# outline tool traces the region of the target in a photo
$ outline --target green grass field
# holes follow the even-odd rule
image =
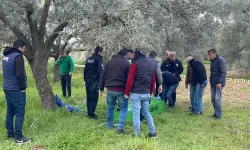
[[[2,90],[0,94],[0,150],[33,149],[40,150],[44,149],[55,150],[76,150],[80,149],[93,150],[107,150],[111,149],[132,150],[154,150],[181,149],[185,150],[190,149],[204,150],[217,149],[225,149],[229,150],[238,149],[250,149],[250,103],[249,99],[250,95],[250,84],[246,83],[245,85],[238,83],[230,82],[224,90],[223,109],[223,118],[220,120],[215,120],[210,117],[213,113],[213,109],[211,105],[209,87],[205,90],[204,105],[204,114],[200,116],[190,116],[188,112],[189,101],[188,100],[188,90],[184,89],[184,83],[181,82],[177,92],[177,106],[171,111],[167,106],[164,113],[154,117],[155,124],[157,131],[159,137],[155,140],[144,138],[132,138],[133,128],[133,124],[127,121],[126,130],[131,133],[128,135],[117,135],[115,130],[109,130],[104,126],[99,128],[98,125],[106,121],[106,110],[107,106],[105,100],[105,96],[100,98],[97,109],[97,113],[101,118],[98,120],[89,120],[86,113],[86,102],[85,89],[83,83],[82,68],[76,68],[72,82],[72,98],[62,100],[66,102],[84,109],[84,111],[79,113],[76,112],[70,113],[65,109],[58,109],[53,111],[49,110],[44,110],[41,106],[38,94],[36,90],[34,81],[30,72],[28,70],[29,77],[27,93],[27,102],[25,122],[23,129],[24,135],[33,138],[34,142],[24,145],[16,145],[13,140],[8,140],[6,135],[5,124],[6,104],[3,92]],[[54,84],[50,83],[53,87],[53,91],[61,96],[61,88],[59,83]],[[143,121],[141,131],[143,137],[148,133],[147,123]],[[51,73],[52,65],[49,65],[48,69]],[[52,74],[49,74],[50,82],[52,79]],[[2,76],[0,81],[2,85]]]

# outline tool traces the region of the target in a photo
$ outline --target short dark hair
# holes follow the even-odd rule
[[[97,52],[102,52],[103,50],[104,49],[100,46],[97,46],[94,51],[95,54],[99,53]]]
[[[124,49],[123,49],[119,51],[118,54],[118,55],[125,56],[127,55],[127,51]]]
[[[17,48],[21,47],[22,48],[26,45],[22,40],[18,39],[19,40],[14,41],[13,46],[13,48]]]
[[[209,54],[210,52],[214,54],[217,54],[216,48],[215,50],[214,48],[207,51]]]
[[[149,55],[151,57],[156,57],[158,55],[155,51],[151,51]]]
[[[126,49],[126,51],[130,53],[134,53],[135,52],[131,49]]]

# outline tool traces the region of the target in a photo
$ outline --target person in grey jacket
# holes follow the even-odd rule
[[[211,62],[210,67],[211,74],[210,75],[211,94],[211,99],[214,109],[215,113],[212,116],[213,118],[220,119],[222,115],[222,106],[221,102],[222,96],[222,90],[223,88],[226,84],[227,66],[226,60],[222,57],[217,55],[217,53],[215,49],[210,49],[212,50],[208,50],[208,56]]]

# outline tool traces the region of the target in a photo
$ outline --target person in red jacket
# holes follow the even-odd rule
[[[152,95],[154,89],[155,83],[155,68],[153,64],[153,62],[146,58],[146,56],[140,49],[136,49],[135,51],[135,55],[133,64],[131,66],[129,71],[128,78],[125,91],[125,98],[128,98],[130,95],[130,98],[132,105],[133,125],[134,127],[134,136],[140,136],[140,108],[142,109],[142,113],[143,115],[146,119],[148,123],[149,128],[149,132],[148,137],[153,138],[157,138],[156,131],[153,119],[149,111],[149,107],[150,95]]]

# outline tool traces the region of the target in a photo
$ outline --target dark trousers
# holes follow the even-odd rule
[[[25,113],[26,97],[26,93],[24,92],[16,91],[4,90],[5,95],[7,103],[7,107],[6,122],[6,126],[8,137],[15,137],[15,139],[20,139],[22,136],[22,128],[24,120]],[[14,115],[15,117],[15,129],[13,125],[14,117]]]
[[[71,95],[71,80],[72,76],[68,74],[64,75],[61,75],[60,79],[61,77],[61,81],[62,91],[64,97],[66,97],[66,87],[67,89],[69,98]]]
[[[158,88],[159,90],[159,84],[157,79],[156,81],[156,87],[154,95],[154,97],[158,97],[159,95]]]
[[[175,106],[176,100],[176,91],[172,94],[173,106]]]
[[[95,82],[94,80],[94,82],[87,84],[86,87],[87,102],[87,106],[88,116],[92,117],[95,116],[95,111],[97,106],[98,100],[99,95],[98,82]]]

